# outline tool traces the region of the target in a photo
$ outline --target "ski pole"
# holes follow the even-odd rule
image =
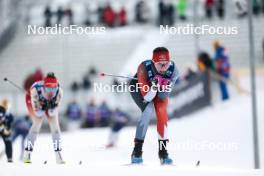
[[[117,75],[104,73],[100,73],[100,76],[104,77],[105,76],[113,77],[120,78],[130,79],[135,80],[139,80],[136,78],[127,76]]]
[[[5,77],[4,80],[6,82],[7,82],[21,91],[24,92],[24,89],[12,81]]]

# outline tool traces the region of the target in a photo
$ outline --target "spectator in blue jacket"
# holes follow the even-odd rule
[[[75,121],[80,119],[81,118],[81,114],[82,114],[80,105],[75,101],[73,101],[69,104],[68,104],[66,112],[66,117],[70,120]]]
[[[110,109],[105,101],[103,101],[101,105],[100,104],[98,111],[99,109],[100,122],[100,126],[103,127],[109,126],[109,125],[111,118],[112,113]]]
[[[221,94],[222,100],[228,100],[229,98],[229,94],[227,84],[227,82],[230,76],[230,66],[229,59],[226,53],[226,49],[222,46],[220,45],[219,41],[215,41],[214,43],[215,53],[215,65],[217,74],[222,77],[219,79],[219,83]]]
[[[82,127],[87,128],[91,128],[95,127],[95,126],[97,122],[99,117],[98,108],[95,103],[95,100],[93,99],[89,102],[90,103],[86,105],[85,116],[85,120],[82,126]]]

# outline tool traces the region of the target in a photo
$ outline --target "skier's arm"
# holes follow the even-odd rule
[[[37,92],[38,91],[34,88],[31,88],[30,90],[31,100],[32,108],[34,112],[34,114],[38,117],[40,117],[44,115],[44,113],[42,109],[42,106],[44,106],[40,103],[39,98]]]
[[[153,100],[157,93],[157,91],[150,88],[149,85],[149,81],[148,81],[146,76],[147,74],[146,72],[143,64],[140,64],[137,71],[138,82],[140,87],[141,94],[143,97],[145,101],[149,102]],[[145,90],[147,87],[150,90]],[[145,89],[144,88],[145,86]]]
[[[41,106],[42,107],[39,100],[37,92],[38,91],[34,88],[33,87],[30,91],[31,99],[32,107],[34,111],[38,111],[41,110]]]
[[[58,106],[59,105],[63,96],[63,90],[60,88],[59,87],[59,91],[55,104]]]

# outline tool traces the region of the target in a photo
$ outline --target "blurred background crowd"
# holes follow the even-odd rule
[[[115,27],[140,24],[167,25],[171,26],[176,24],[180,24],[184,21],[193,21],[193,16],[197,15],[203,20],[212,20],[217,18],[223,20],[226,18],[243,18],[247,16],[247,6],[245,1],[241,0],[234,0],[230,1],[222,0],[200,0],[196,1],[180,0],[160,0],[154,4],[146,0],[138,0],[136,1],[132,1],[128,3],[121,1],[79,1],[64,3],[64,5],[54,5],[54,3],[49,3],[45,6],[35,7],[34,6],[29,9],[28,19],[29,24],[36,24],[41,25],[39,18],[42,16],[44,22],[43,26],[52,26],[55,24],[61,24],[70,25],[74,24],[90,26],[103,25],[110,27]],[[254,0],[253,11],[254,16],[260,16],[264,14],[264,0]],[[233,8],[228,8],[229,5]]]

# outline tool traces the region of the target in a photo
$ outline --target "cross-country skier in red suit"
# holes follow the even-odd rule
[[[172,164],[173,160],[169,156],[167,151],[168,135],[167,137],[168,123],[168,118],[167,109],[169,97],[169,94],[172,88],[178,77],[178,71],[174,62],[170,60],[170,55],[168,49],[164,47],[159,47],[155,49],[154,48],[152,60],[146,60],[141,63],[138,67],[138,69],[134,79],[130,81],[130,85],[132,90],[131,95],[134,101],[140,109],[141,109],[142,113],[137,125],[135,138],[134,141],[134,147],[131,158],[131,162],[139,164],[143,162],[142,155],[142,149],[143,145],[149,122],[152,116],[155,115],[157,119],[157,123],[158,141],[159,149],[158,153],[161,164]]]

